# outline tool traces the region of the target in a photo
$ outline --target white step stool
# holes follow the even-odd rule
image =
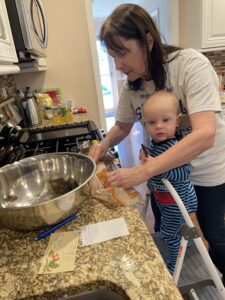
[[[216,288],[215,289],[214,283],[203,261],[199,252],[193,242],[192,246],[187,248],[186,254],[184,260],[183,265],[177,286],[182,294],[189,294],[190,299],[194,299],[190,294],[193,288],[200,299],[220,300],[221,299]],[[165,262],[167,258],[167,251],[166,244],[164,240],[159,233],[155,233],[151,235],[163,258]],[[223,276],[218,272],[221,278]],[[210,296],[213,294],[213,297]]]
[[[221,299],[225,300],[225,290],[221,280],[221,275],[213,264],[203,243],[196,229],[193,224],[189,215],[182,201],[176,191],[168,180],[162,179],[164,184],[175,200],[183,216],[186,223],[182,229],[182,234],[181,245],[173,276],[175,282],[182,293],[188,293],[190,299],[203,299],[201,300],[212,299],[214,300]],[[166,260],[167,250],[165,242],[159,233],[152,236],[164,260]],[[145,204],[142,213],[144,220],[146,215],[148,204],[150,200],[150,194],[146,194]],[[193,244],[191,247],[187,248],[188,239],[193,239]],[[214,298],[210,298],[212,294]],[[213,285],[215,285],[215,289]]]

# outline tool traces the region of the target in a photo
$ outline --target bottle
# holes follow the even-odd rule
[[[73,121],[72,108],[72,102],[73,104],[72,100],[67,100],[66,106],[67,108],[67,113],[66,120],[67,122],[71,122]]]
[[[25,97],[21,100],[20,107],[21,113],[23,118],[24,126],[27,127],[37,126],[37,125],[41,124],[42,120],[40,114],[36,101],[35,97],[27,94],[25,94]]]

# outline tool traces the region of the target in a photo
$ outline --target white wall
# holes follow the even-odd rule
[[[167,44],[175,45],[179,45],[179,0],[140,0],[138,4],[144,8],[145,8],[150,14],[153,10],[158,9],[159,15],[159,29]]]
[[[119,4],[126,3],[132,3],[139,4],[137,3],[141,1],[139,0],[131,0],[127,1],[119,0],[93,0],[92,3],[93,10],[93,14],[94,18],[104,18],[110,14]]]
[[[159,29],[167,44],[179,45],[179,0],[134,0],[130,1],[114,0],[107,1],[103,0],[93,0],[93,15],[95,19],[103,19],[109,15],[119,4],[128,2],[140,5],[144,8],[150,13],[154,10],[158,8],[159,14]]]

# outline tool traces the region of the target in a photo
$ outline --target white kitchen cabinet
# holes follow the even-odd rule
[[[12,63],[18,62],[17,56],[15,48],[11,31],[8,18],[7,12],[4,0],[0,0],[0,75],[19,72],[20,68]]]
[[[180,16],[180,47],[191,47],[199,50],[203,52],[212,50],[225,49],[225,19],[224,15],[225,11],[225,0],[180,0],[179,4]]]

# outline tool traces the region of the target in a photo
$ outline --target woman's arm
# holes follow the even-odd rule
[[[186,136],[180,141],[175,145],[160,155],[147,161],[139,166],[128,169],[121,169],[114,171],[109,174],[107,182],[109,185],[114,184],[118,185],[124,188],[135,186],[145,181],[153,176],[158,175],[168,170],[182,165],[190,161],[197,156],[214,145],[216,128],[215,111],[206,111],[204,112],[200,112],[194,113],[189,116],[192,127],[192,132]]]
[[[113,127],[110,130],[103,141],[100,144],[92,146],[89,152],[89,156],[93,158],[96,161],[103,157],[107,152],[108,148],[112,147],[120,143],[130,132],[132,128],[133,124],[134,123],[122,123],[117,121]]]

